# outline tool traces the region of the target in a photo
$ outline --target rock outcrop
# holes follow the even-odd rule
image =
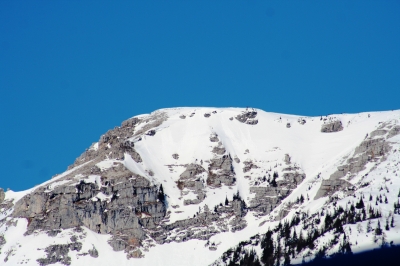
[[[329,121],[325,123],[321,126],[321,132],[325,133],[338,132],[343,130],[342,122],[339,120],[332,120],[334,121]]]
[[[278,173],[274,174],[268,186],[256,186],[250,187],[250,192],[255,193],[255,197],[250,201],[249,209],[253,210],[263,215],[270,213],[281,201],[285,198],[304,180],[306,176],[303,172],[299,167],[290,165],[283,169],[281,174],[283,178],[278,179],[279,175]]]
[[[138,175],[132,175],[111,179],[105,177],[101,178],[101,184],[87,183],[83,180],[74,185],[56,187],[49,192],[45,187],[40,187],[17,202],[13,213],[14,217],[24,218],[28,220],[27,234],[31,234],[36,230],[47,230],[66,229],[75,227],[84,226],[98,233],[115,235],[123,234],[129,238],[145,239],[144,229],[155,228],[164,217],[166,212],[165,205],[158,200],[158,187],[150,184],[148,180]]]
[[[182,191],[182,194],[187,194],[186,190],[190,191],[197,195],[196,199],[184,199],[184,205],[198,204],[203,201],[205,197],[204,188],[204,180],[199,176],[207,171],[200,165],[196,164],[189,164],[186,168],[186,170],[181,174],[179,179],[177,183],[178,188]]]
[[[251,125],[255,125],[258,124],[258,120],[256,119],[255,119],[257,115],[257,112],[253,110],[254,111],[247,111],[247,110],[243,112],[235,117],[239,122]]]
[[[232,159],[230,155],[223,155],[223,156],[212,159],[209,165],[208,170],[207,185],[213,186],[216,187],[220,186],[224,184],[229,186],[234,184],[236,180],[235,175],[234,169],[232,163]]]
[[[385,155],[392,149],[388,139],[400,133],[400,127],[396,125],[392,125],[389,123],[383,123],[378,128],[367,135],[366,139],[362,141],[360,145],[356,147],[352,156],[346,160],[346,163],[338,167],[336,171],[330,175],[329,179],[323,180],[320,188],[315,197],[315,199],[329,195],[331,195],[335,192],[352,186],[348,181],[361,171],[365,169],[366,164],[369,162],[378,163],[385,159]],[[344,179],[345,176],[347,180]]]
[[[4,201],[5,197],[5,194],[3,189],[1,187],[0,190],[0,204]]]

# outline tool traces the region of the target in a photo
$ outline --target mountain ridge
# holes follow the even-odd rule
[[[11,265],[21,262],[30,265],[47,265],[57,263],[78,265],[94,261],[107,264],[114,255],[121,264],[127,264],[133,258],[137,264],[187,265],[192,255],[196,258],[194,265],[222,264],[233,261],[224,252],[237,244],[257,235],[250,244],[243,245],[243,251],[254,249],[257,258],[263,263],[261,243],[269,229],[279,226],[280,222],[298,217],[301,221],[289,230],[302,231],[307,219],[321,220],[320,208],[331,210],[335,223],[338,219],[345,231],[359,224],[365,227],[367,222],[395,218],[397,196],[392,190],[400,187],[396,168],[389,174],[390,163],[398,165],[399,159],[400,110],[393,111],[311,117],[269,113],[254,108],[187,108],[163,109],[126,119],[121,125],[105,133],[69,166],[67,171],[26,192],[5,191],[3,200],[0,192],[0,234],[4,240],[1,249],[0,260]],[[347,211],[345,201],[355,197],[357,202],[369,188],[369,195],[380,196],[373,208],[381,217],[366,216],[355,223],[348,223],[334,213],[337,204]],[[314,258],[329,237],[336,237],[332,227],[312,223],[324,234],[313,240],[315,250],[302,248],[291,258],[291,263],[301,263],[303,257]],[[22,258],[33,236],[43,238],[43,244],[37,254],[29,254],[29,260]],[[352,243],[354,253],[379,245],[378,240],[364,245]],[[287,241],[289,236],[277,237],[278,230],[270,236],[274,244]],[[392,231],[400,227],[395,225],[386,238],[398,245],[400,240]],[[323,251],[328,256],[339,252],[338,244]],[[386,168],[388,176],[378,178],[380,187],[370,180],[373,175],[381,176]],[[392,182],[382,201],[381,185]],[[165,254],[174,254],[174,259],[166,260]],[[17,237],[11,237],[9,231],[16,230]],[[347,232],[350,242],[357,237]],[[339,232],[339,238],[343,241],[343,233]],[[183,254],[175,249],[188,251]],[[273,260],[285,260],[277,256]],[[226,261],[220,260],[224,254]]]

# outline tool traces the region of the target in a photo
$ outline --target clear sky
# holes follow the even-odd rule
[[[18,191],[34,186],[65,170],[80,154],[103,134],[129,117],[162,108],[183,106],[254,107],[267,111],[306,115],[317,115],[400,109],[400,1],[259,1],[253,0],[231,1],[194,1],[0,1],[0,187]]]

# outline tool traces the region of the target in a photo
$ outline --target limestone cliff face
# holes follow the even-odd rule
[[[28,219],[28,223],[27,234],[31,234],[36,230],[51,230],[66,229],[75,227],[84,226],[98,233],[115,235],[120,234],[125,234],[132,238],[136,238],[141,240],[145,238],[144,229],[150,229],[155,227],[164,217],[166,213],[165,204],[158,199],[158,187],[150,184],[145,178],[139,176],[129,175],[129,176],[117,178],[109,181],[104,177],[101,181],[101,188],[97,184],[87,183],[83,180],[77,184],[68,186],[59,186],[51,191],[47,191],[46,187],[41,187],[24,197],[16,203],[13,215],[15,217],[22,217]]]

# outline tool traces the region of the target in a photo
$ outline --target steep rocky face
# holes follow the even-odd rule
[[[250,191],[255,194],[255,196],[250,203],[249,208],[257,212],[262,215],[265,215],[273,211],[282,201],[285,198],[304,180],[306,176],[302,170],[296,165],[290,162],[290,157],[287,153],[284,160],[285,164],[280,175],[276,170],[272,175],[272,177],[270,173],[268,179],[262,179],[258,180],[263,184],[267,184],[269,186],[259,186],[257,181],[257,186],[250,187]]]
[[[205,197],[204,188],[204,180],[199,175],[207,171],[200,165],[195,164],[191,164],[187,166],[185,171],[181,174],[179,179],[177,183],[178,188],[181,190],[183,195],[187,195],[190,191],[197,195],[195,199],[184,199],[184,205],[198,204],[203,201]],[[183,191],[186,189],[188,191]]]
[[[28,219],[28,223],[27,234],[31,234],[36,230],[47,230],[66,229],[75,227],[84,226],[98,233],[105,234],[125,234],[132,238],[136,238],[140,240],[145,238],[144,229],[150,229],[155,227],[164,218],[166,210],[164,204],[158,200],[158,187],[152,185],[144,178],[139,176],[132,175],[107,181],[106,177],[101,180],[101,187],[93,183],[87,183],[82,179],[78,184],[67,186],[61,186],[50,191],[42,187],[22,198],[15,206],[13,216]]]
[[[329,179],[323,180],[320,188],[314,199],[317,199],[328,195],[332,195],[334,192],[348,188],[353,186],[349,181],[358,173],[365,169],[368,162],[378,164],[386,159],[385,155],[392,149],[391,144],[389,139],[396,135],[400,134],[399,125],[394,125],[390,122],[384,122],[377,129],[367,134],[364,140],[360,145],[356,147],[351,157],[346,160],[345,164],[339,166],[335,172],[330,175]]]
[[[234,169],[232,163],[232,159],[230,155],[222,155],[224,156],[213,158],[215,159],[211,159],[211,163],[209,165],[208,170],[207,185],[213,186],[216,187],[223,185],[221,184],[229,185],[227,186],[233,185],[236,180],[235,175]]]

